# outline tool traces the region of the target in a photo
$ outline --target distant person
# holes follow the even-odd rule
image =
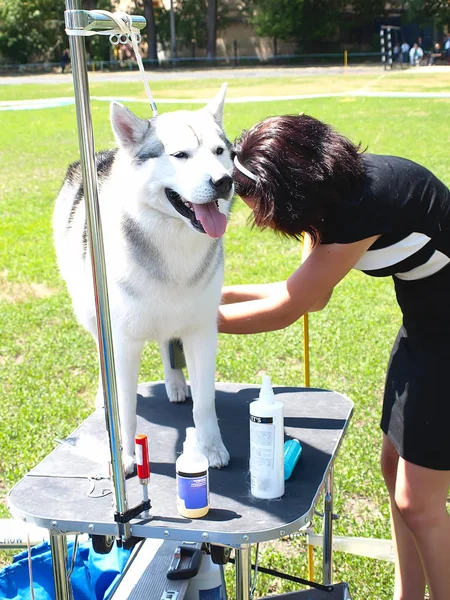
[[[436,60],[437,59],[442,57],[441,45],[437,42],[436,42],[433,47],[429,55],[428,60],[428,66],[431,66],[435,64]]]
[[[64,73],[67,66],[70,62],[70,58],[69,53],[67,49],[66,48],[63,52],[61,59],[61,73]]]
[[[416,42],[410,50],[409,55],[410,61],[410,65],[413,66],[419,66],[420,62],[420,61],[423,57],[423,51],[421,47],[419,46],[417,42]]]
[[[401,45],[401,62],[405,64],[408,64],[409,60],[409,56],[410,46],[405,40]]]
[[[444,49],[447,61],[450,65],[450,35],[448,35],[444,43]]]
[[[394,45],[393,52],[393,57],[394,63],[401,62],[401,53],[400,44],[398,43]]]

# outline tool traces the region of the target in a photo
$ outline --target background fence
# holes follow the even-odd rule
[[[333,66],[373,64],[381,64],[381,52],[344,53],[295,54],[262,57],[255,55],[242,55],[238,53],[227,56],[220,56],[213,59],[207,59],[206,57],[184,56],[173,58],[169,56],[160,58],[156,60],[143,59],[144,67],[148,70],[179,68],[230,68],[256,66]],[[0,75],[17,75],[60,72],[62,67],[59,62],[47,62],[43,63],[13,64],[0,65]],[[89,61],[88,68],[92,71],[111,71],[134,70],[138,68],[136,61],[131,58],[122,60],[118,59]]]

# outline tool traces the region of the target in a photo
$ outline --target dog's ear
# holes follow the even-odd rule
[[[119,146],[129,151],[134,147],[141,144],[150,127],[150,121],[141,119],[132,113],[128,108],[117,102],[112,102],[110,108],[110,116],[112,128],[117,142]]]
[[[218,93],[213,100],[210,101],[205,108],[213,117],[217,124],[223,129],[223,117],[225,98],[228,83],[223,83]]]

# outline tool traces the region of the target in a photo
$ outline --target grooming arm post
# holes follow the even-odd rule
[[[52,557],[52,565],[56,600],[72,600],[72,597],[70,583],[68,578],[67,561],[68,554],[67,547],[67,536],[58,532],[50,531],[50,545]]]
[[[119,415],[114,361],[112,333],[108,297],[105,260],[98,197],[98,190],[93,131],[90,106],[85,44],[83,37],[85,29],[91,34],[94,27],[103,30],[117,27],[113,20],[104,15],[94,14],[80,10],[80,0],[66,0],[65,22],[70,44],[80,152],[80,162],[82,171],[91,259],[97,321],[99,353],[99,357],[105,404],[105,415],[109,438],[111,458],[111,474],[114,488],[116,512],[124,515],[128,509],[122,460]],[[128,538],[130,534],[130,527],[128,523],[123,524],[119,523],[118,528],[119,535]],[[132,24],[141,29],[145,25],[145,20],[141,17],[132,17]]]

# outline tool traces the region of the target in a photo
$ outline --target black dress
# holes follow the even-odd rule
[[[450,190],[427,169],[409,160],[397,157],[366,154],[363,157],[366,174],[363,187],[354,198],[348,199],[332,218],[326,219],[321,243],[350,243],[376,235],[382,235],[361,258],[355,267],[372,276],[393,276],[397,299],[403,314],[403,322],[391,353],[386,380],[381,427],[404,459],[417,465],[440,470],[450,470]]]

